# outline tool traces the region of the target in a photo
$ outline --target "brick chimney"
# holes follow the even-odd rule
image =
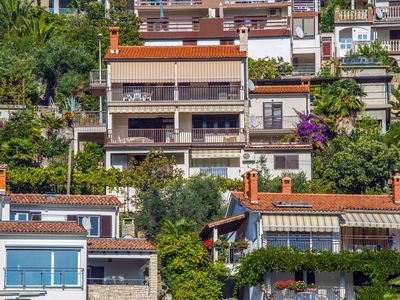
[[[6,177],[7,165],[5,164],[0,164],[0,195],[4,195],[6,192]]]
[[[248,33],[249,29],[245,26],[243,25],[238,29],[239,35],[239,41],[240,51],[243,51],[248,52]]]
[[[110,38],[110,52],[114,54],[120,53],[119,52],[119,37],[120,27],[114,26],[116,27],[111,27],[109,28]]]
[[[247,177],[248,177],[249,191],[248,196],[251,204],[258,204],[259,195],[258,194],[258,171],[254,170],[252,170],[248,172]]]
[[[248,172],[247,172],[242,175],[243,181],[243,193],[245,198],[248,198],[249,196],[249,183]]]
[[[290,177],[285,176],[281,177],[281,192],[284,193],[288,194],[292,193],[292,178]]]
[[[392,199],[395,204],[400,204],[400,174],[398,170],[396,170],[393,172],[392,179]]]

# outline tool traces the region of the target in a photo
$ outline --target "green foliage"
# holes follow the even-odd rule
[[[104,160],[104,152],[102,147],[95,143],[89,142],[88,142],[84,144],[84,149],[76,155],[74,162],[75,164],[75,168],[77,171],[81,171],[94,170],[99,168],[103,162]]]
[[[345,0],[330,0],[325,8],[323,8],[321,12],[320,27],[321,32],[333,32],[334,28],[334,16],[336,7],[339,7],[343,9],[349,8],[349,2]]]
[[[379,58],[384,66],[389,66],[389,67],[393,66],[393,61],[390,57],[388,51],[382,44],[379,40],[375,40],[371,42],[363,45],[361,45],[357,48],[357,52],[353,55],[357,56],[369,58]]]
[[[278,176],[273,178],[262,176],[264,175],[259,175],[258,180],[258,190],[261,192],[272,192],[281,193],[281,177]],[[292,192],[297,193],[304,193],[308,192],[307,183],[307,178],[304,172],[295,173],[287,172],[282,172],[282,176],[292,177]]]
[[[273,79],[280,78],[287,75],[291,74],[293,71],[293,66],[289,63],[284,61],[282,57],[272,58],[267,57],[262,59],[260,58],[256,60],[249,58],[248,61],[249,74],[249,78],[254,79]]]
[[[139,228],[144,231],[147,238],[153,240],[166,220],[176,221],[183,218],[192,221],[194,226],[198,228],[208,222],[222,217],[222,199],[221,190],[216,178],[208,176],[197,176],[184,180],[177,180],[173,183],[163,192],[160,189],[153,185],[151,189],[146,190],[140,193],[138,197],[143,206],[141,211],[136,218],[136,223]]]
[[[398,145],[398,144],[400,140],[400,122],[393,122],[392,124],[391,122],[388,132],[385,134],[384,139],[385,143],[389,145]]]
[[[400,262],[400,253],[392,250],[373,251],[365,250],[361,252],[350,252],[344,251],[337,253],[326,251],[316,254],[312,252],[301,252],[297,250],[288,248],[278,248],[266,247],[254,251],[247,255],[241,260],[241,264],[238,268],[238,272],[236,276],[237,284],[237,289],[246,285],[255,286],[262,282],[267,272],[289,272],[291,273],[302,270],[316,273],[323,272],[332,272],[336,271],[353,272],[359,271],[365,274],[372,279],[374,289],[364,293],[370,293],[374,295],[378,295],[388,289],[384,288],[390,277],[398,274],[398,265]],[[362,298],[365,299],[383,299],[382,298]]]
[[[234,179],[217,176],[216,178],[215,178],[218,183],[220,187],[221,191],[227,191],[231,190],[236,191],[241,191],[243,188],[243,181],[240,179]]]
[[[193,299],[221,299],[223,283],[221,279],[228,273],[223,265],[219,263],[213,263],[210,259],[210,254],[204,246],[199,238],[197,233],[190,230],[191,226],[185,225],[183,220],[179,220],[177,225],[170,222],[166,224],[158,237],[158,242],[160,265],[160,270],[167,285],[174,298],[178,300]]]

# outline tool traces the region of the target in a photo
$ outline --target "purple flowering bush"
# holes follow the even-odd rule
[[[309,114],[299,113],[299,121],[296,126],[295,131],[290,137],[290,141],[302,142],[306,142],[311,143],[314,147],[319,148],[323,148],[327,146],[330,140],[334,137],[334,133],[329,127],[327,123],[324,118],[318,115],[313,114]]]

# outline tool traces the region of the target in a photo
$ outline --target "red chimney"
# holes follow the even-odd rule
[[[248,196],[251,204],[258,204],[259,195],[258,194],[258,171],[254,170],[250,170],[247,175],[249,179],[248,183],[249,185],[249,191]]]
[[[7,165],[5,164],[1,164],[0,167],[0,195],[2,194],[4,195],[6,191],[6,177]]]
[[[110,52],[114,54],[120,53],[119,52],[119,37],[120,27],[116,27],[118,26],[114,27],[110,27],[109,29],[110,37]]]
[[[281,192],[287,194],[292,193],[292,178],[290,177],[283,176],[281,179]]]
[[[249,196],[249,179],[248,172],[247,172],[242,175],[243,181],[243,193],[245,198],[248,198]]]
[[[395,172],[392,177],[392,199],[395,204],[400,204],[400,173],[396,172]]]

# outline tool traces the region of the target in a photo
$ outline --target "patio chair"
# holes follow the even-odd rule
[[[228,100],[228,94],[225,92],[220,92],[219,95],[219,100]]]
[[[138,92],[134,92],[133,95],[133,101],[140,101],[142,100],[142,96],[140,92],[140,91]]]

